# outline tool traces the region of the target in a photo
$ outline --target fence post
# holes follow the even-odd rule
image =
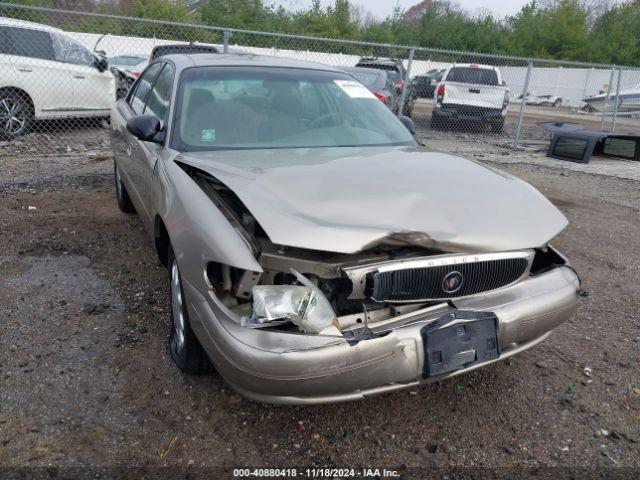
[[[606,95],[604,99],[603,109],[602,114],[600,125],[600,130],[604,130],[604,124],[606,112],[608,106],[608,102],[611,92],[612,82],[613,84],[614,79],[615,69],[612,68]]]
[[[520,140],[525,110],[529,89],[533,67],[533,60],[529,60],[527,72],[524,86],[522,96],[522,101],[520,109],[517,128],[513,146],[513,148],[518,148]]]
[[[401,95],[399,102],[397,116],[400,117],[403,115],[404,106],[406,99],[407,92],[409,88],[410,78],[415,49],[411,48],[409,51],[407,67],[405,77],[403,80],[403,87]]]
[[[229,51],[229,47],[230,31],[228,30],[224,30],[223,33],[223,53],[228,53]]]
[[[618,75],[616,93],[616,97],[613,116],[612,124],[611,128],[611,132],[615,132],[617,119],[620,103],[621,80],[622,76],[622,68],[618,68]]]
[[[594,68],[592,66],[587,72],[585,83],[582,94],[581,99],[582,102],[582,99],[586,98],[587,94],[588,87],[589,87],[592,74],[594,72]]]

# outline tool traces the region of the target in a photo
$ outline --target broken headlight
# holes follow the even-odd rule
[[[291,271],[302,285],[262,285],[254,286],[252,290],[253,303],[252,313],[249,318],[245,318],[243,323],[248,326],[263,327],[284,323],[289,321],[295,324],[305,333],[341,336],[335,312],[324,295],[313,283],[297,272],[293,270]]]

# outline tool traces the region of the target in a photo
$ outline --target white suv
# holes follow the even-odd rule
[[[62,30],[34,23],[0,17],[0,137],[13,138],[26,133],[34,119],[45,119],[108,116],[115,101],[115,81],[106,61],[66,34]]]

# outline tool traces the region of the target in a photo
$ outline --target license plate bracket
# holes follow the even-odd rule
[[[440,375],[497,359],[500,355],[497,333],[498,319],[493,312],[484,312],[462,311],[456,310],[423,327],[421,331],[425,354],[423,373],[424,378]]]

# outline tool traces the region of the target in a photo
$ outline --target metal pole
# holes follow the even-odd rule
[[[409,87],[410,80],[410,76],[414,55],[415,49],[411,48],[409,51],[407,67],[405,77],[403,80],[403,86],[401,96],[399,102],[397,116],[400,117],[403,115],[404,106],[406,99],[407,91]]]
[[[600,130],[604,130],[604,124],[606,112],[608,106],[608,102],[611,92],[611,87],[614,79],[615,69],[611,70],[610,78],[608,86],[606,95],[604,101],[602,116],[600,124]]]
[[[525,83],[522,95],[522,101],[519,114],[518,123],[516,131],[516,135],[514,141],[513,148],[518,148],[520,140],[525,111],[526,102],[528,95],[531,78],[533,67],[533,61],[529,60]]]
[[[560,82],[561,77],[563,72],[563,66],[560,66],[557,70],[556,80],[554,88],[554,96],[558,96],[558,90]]]
[[[594,70],[594,68],[590,68],[587,72],[585,83],[582,94],[581,99],[582,102],[582,99],[586,98],[588,87],[590,84],[591,77]]]
[[[223,53],[228,53],[229,49],[229,45],[230,31],[228,30],[224,30],[223,33]]]
[[[622,72],[622,68],[618,68],[618,75],[616,93],[616,98],[615,103],[612,123],[611,132],[614,132],[616,128],[617,117],[621,101],[620,97],[621,85]]]

